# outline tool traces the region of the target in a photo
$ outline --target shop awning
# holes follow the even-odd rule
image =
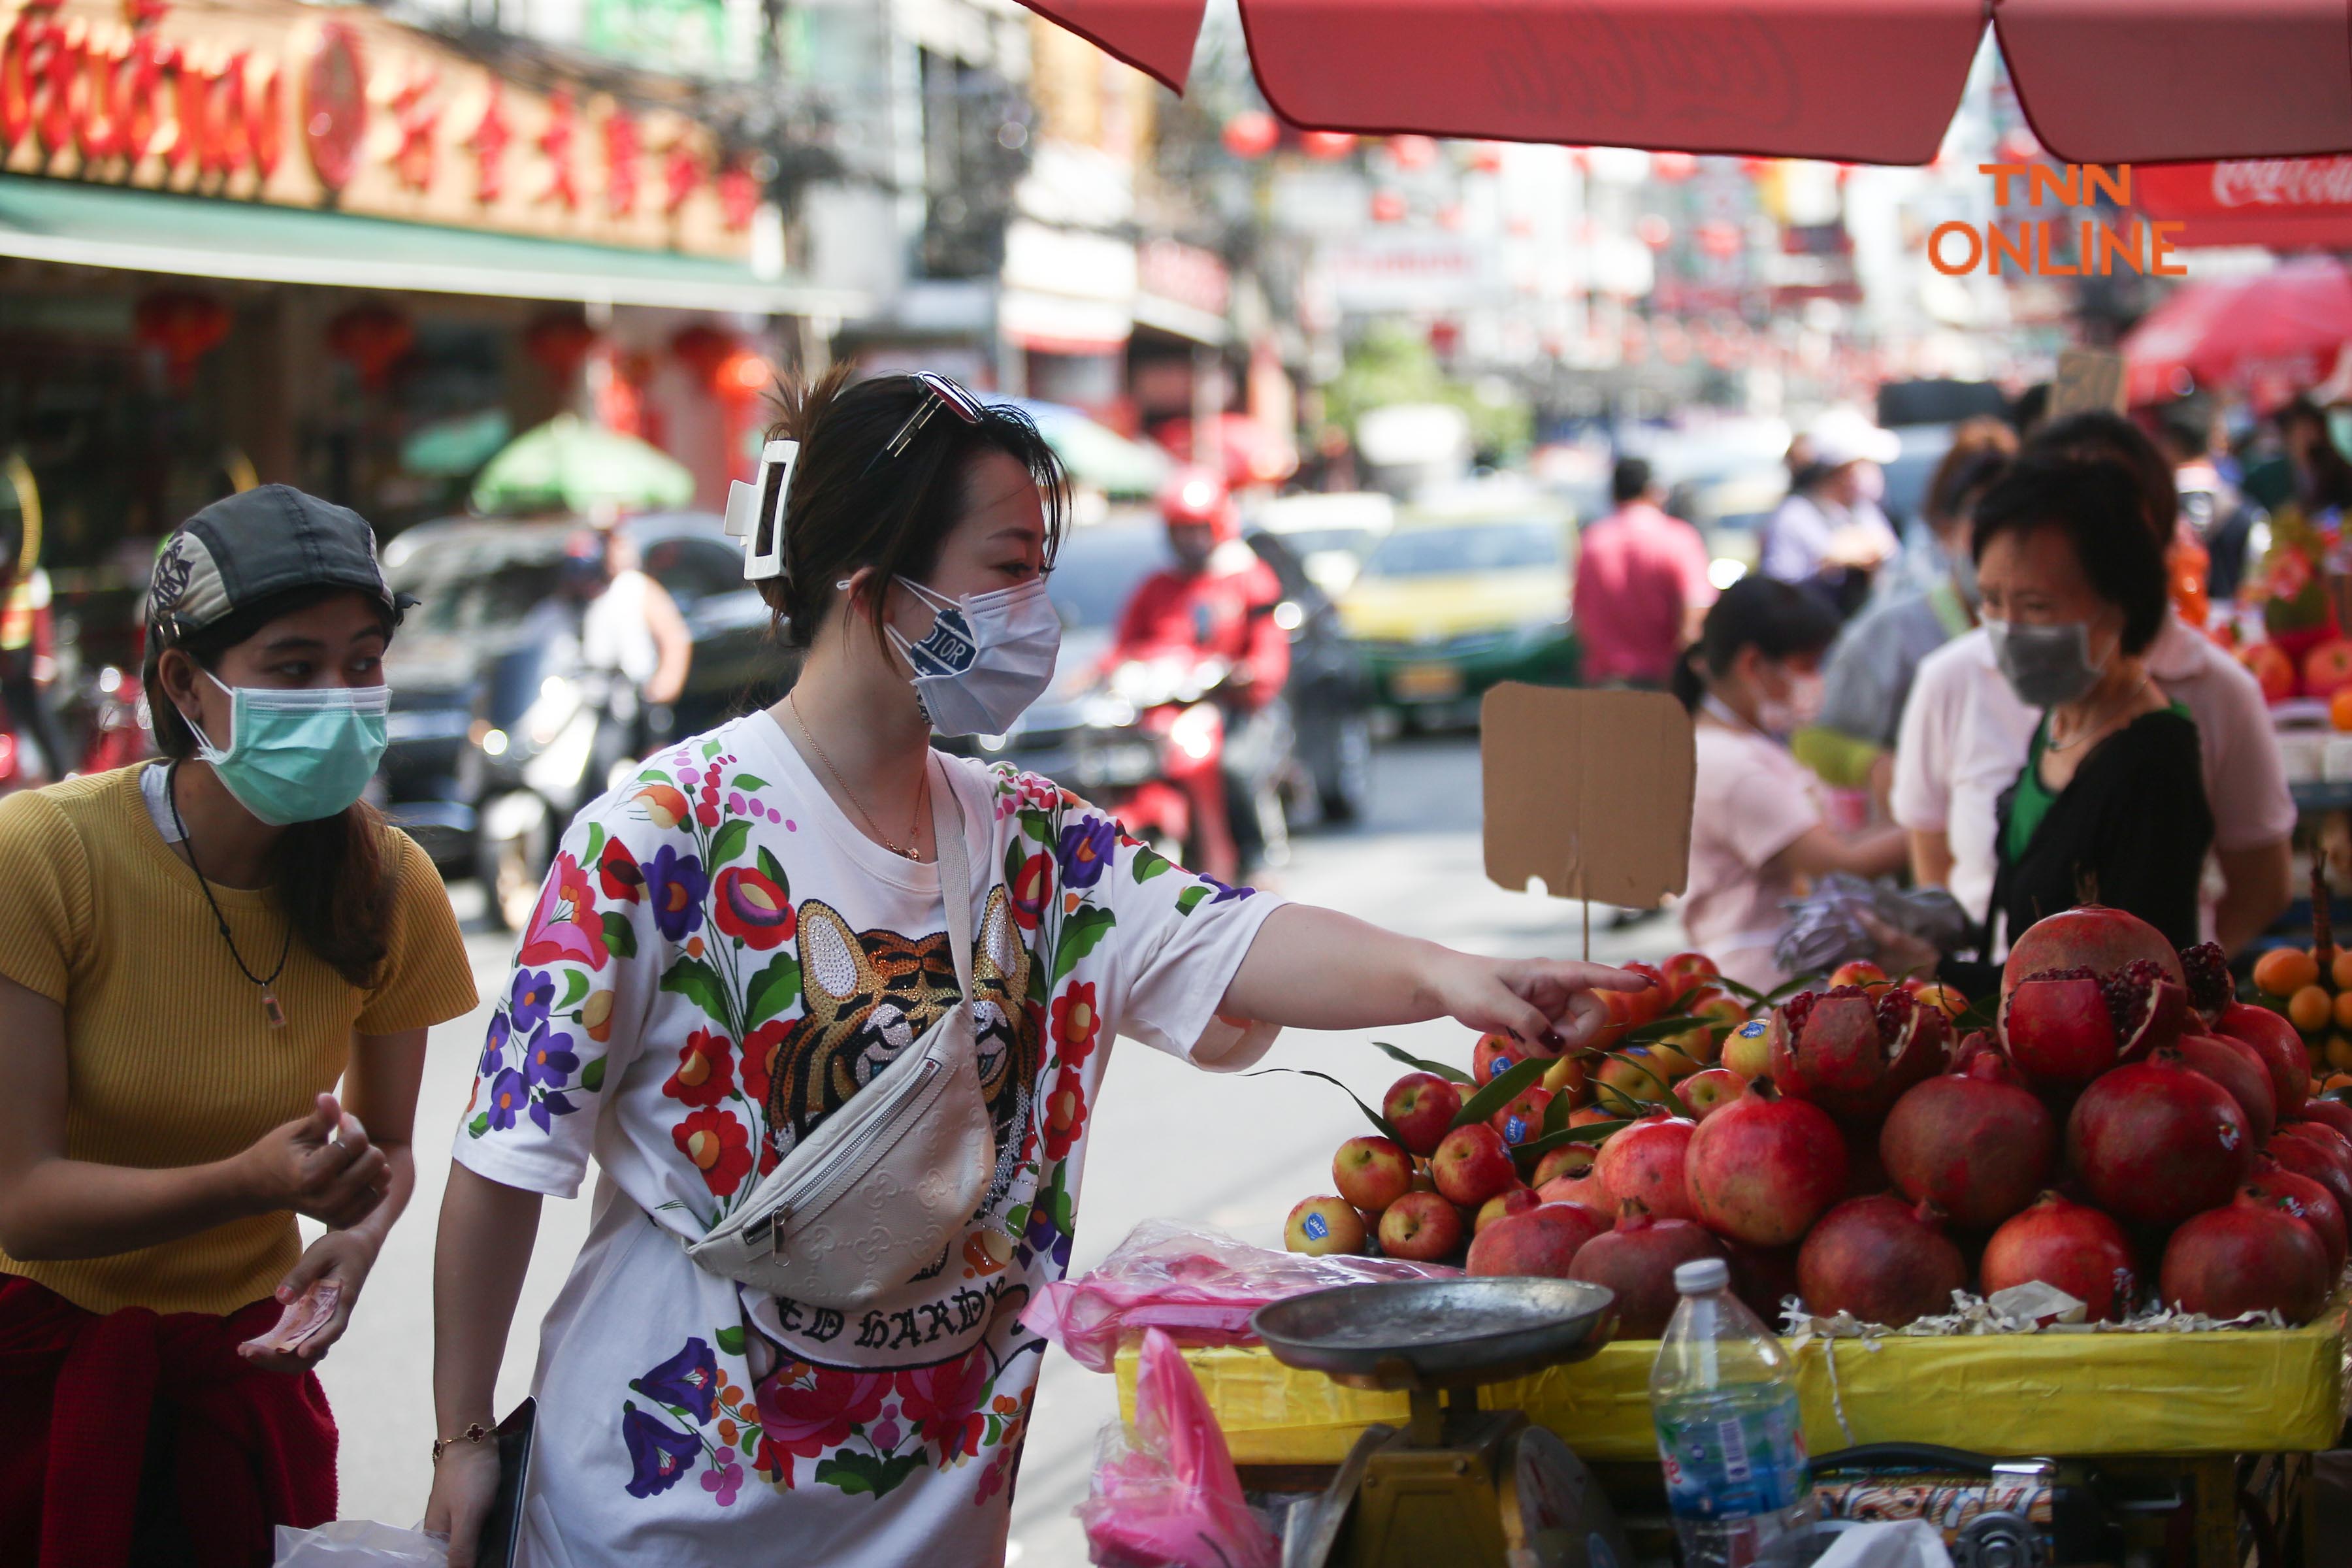
[[[1956,110],[1989,13],[2030,123],[2053,155],[2076,163],[2304,155],[2352,150],[2352,34],[2346,0],[1239,0],[1250,53],[1266,102],[1290,122],[1310,128],[1916,164],[1933,159]],[[1189,69],[1203,0],[1023,0],[1180,91]]]
[[[758,277],[743,263],[291,208],[33,178],[0,177],[0,255],[68,265],[265,282],[852,319],[870,307],[864,295]]]

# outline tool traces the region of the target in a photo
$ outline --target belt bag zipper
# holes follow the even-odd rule
[[[870,1114],[865,1123],[831,1153],[839,1163],[830,1170],[819,1169],[787,1190],[761,1214],[745,1225],[740,1234],[747,1249],[773,1251],[778,1230],[804,1207],[820,1211],[866,1175],[873,1162],[859,1159],[869,1151],[878,1153],[911,1121],[917,1120],[924,1102],[934,1096],[945,1064],[933,1056],[917,1063],[889,1105]]]

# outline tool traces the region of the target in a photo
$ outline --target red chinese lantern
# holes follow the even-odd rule
[[[1438,150],[1435,142],[1424,134],[1401,134],[1388,138],[1389,155],[1402,170],[1415,171],[1427,168],[1436,162]]]
[[[187,290],[166,290],[145,296],[135,308],[133,326],[140,342],[162,350],[172,386],[184,391],[192,384],[197,362],[224,341],[230,326],[230,311],[214,297]]]
[[[743,400],[755,399],[771,386],[776,378],[774,369],[764,357],[746,349],[737,348],[729,353],[718,366],[711,378],[714,390],[722,399]]]
[[[1244,110],[1230,118],[1223,128],[1221,139],[1225,150],[1236,158],[1253,160],[1263,156],[1273,149],[1279,138],[1280,129],[1274,116],[1262,110]]]
[[[1496,142],[1481,142],[1474,144],[1469,166],[1475,172],[1485,174],[1500,173],[1504,160],[1504,144]]]
[[[1324,161],[1334,160],[1347,156],[1356,146],[1357,139],[1352,133],[1316,131],[1303,132],[1300,139],[1301,149],[1308,157]]]
[[[698,382],[716,392],[722,366],[738,349],[733,336],[704,322],[681,329],[670,341],[670,352],[693,373]]]
[[[1692,177],[1697,172],[1697,158],[1689,153],[1669,151],[1654,153],[1652,156],[1652,172],[1657,179],[1669,183],[1680,183]]]
[[[1403,197],[1396,192],[1382,190],[1374,193],[1370,200],[1370,214],[1374,222],[1391,223],[1402,221],[1406,216],[1407,205]]]
[[[351,307],[331,319],[326,329],[326,344],[331,353],[353,366],[362,387],[369,392],[382,391],[393,368],[407,353],[414,342],[414,327],[405,314],[378,302]]]
[[[1705,254],[1720,258],[1727,258],[1738,255],[1741,247],[1741,235],[1738,226],[1728,220],[1712,219],[1701,225],[1697,236],[1700,247]]]
[[[574,383],[595,340],[595,333],[579,315],[558,310],[540,316],[525,330],[522,342],[526,352],[562,387],[569,388]]]
[[[1634,226],[1635,235],[1643,244],[1654,249],[1663,248],[1670,242],[1672,236],[1671,226],[1662,215],[1645,214],[1636,220]]]

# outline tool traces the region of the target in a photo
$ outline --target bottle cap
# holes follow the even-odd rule
[[[1685,1295],[1704,1293],[1723,1289],[1728,1284],[1728,1266],[1722,1258],[1701,1258],[1679,1264],[1675,1270],[1674,1279],[1677,1290]]]

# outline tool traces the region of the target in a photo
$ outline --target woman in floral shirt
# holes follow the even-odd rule
[[[571,826],[486,1040],[444,1207],[436,1273],[436,1398],[446,1444],[426,1521],[453,1534],[452,1568],[466,1568],[498,1477],[495,1447],[463,1436],[494,1422],[491,1395],[543,1194],[573,1196],[592,1154],[601,1168],[593,1232],[541,1332],[538,1441],[524,1506],[520,1560],[538,1568],[607,1563],[990,1564],[1002,1562],[1012,1483],[1044,1348],[1019,1313],[1068,1263],[1092,1098],[1114,1033],[1224,1072],[1255,1063],[1281,1025],[1347,1029],[1451,1015],[1475,1028],[1583,1038],[1602,1011],[1587,988],[1643,983],[1589,964],[1482,960],[1186,873],[1050,781],[930,752],[929,736],[1026,703],[1053,667],[1016,605],[1050,563],[1062,510],[1061,474],[1025,419],[994,407],[971,417],[916,377],[832,378],[791,399],[781,434],[803,442],[786,507],[786,575],[761,585],[806,660],[793,697],[652,758]],[[682,1248],[736,1209],[797,1141],[920,1037],[956,1001],[929,797],[951,790],[968,849],[980,1076],[998,1153],[982,1205],[940,1267],[877,1309],[845,1311],[772,1296],[698,1268]],[[997,684],[909,681],[958,633]]]

